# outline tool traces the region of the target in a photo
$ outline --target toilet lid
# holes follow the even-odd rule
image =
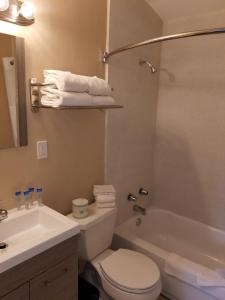
[[[101,268],[103,272],[109,279],[115,285],[123,289],[134,291],[143,290],[149,290],[158,282],[160,278],[160,274],[159,270],[157,266],[151,259],[144,255],[134,251],[123,249],[119,249],[100,263]]]

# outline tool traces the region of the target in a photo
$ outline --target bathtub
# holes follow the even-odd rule
[[[113,240],[113,249],[124,248],[132,249],[140,252],[148,256],[156,262],[161,272],[163,287],[163,294],[171,299],[182,300],[210,300],[221,299],[225,300],[225,288],[220,287],[200,287],[197,285],[191,285],[181,280],[169,275],[164,272],[165,261],[170,253],[175,253],[194,262],[202,265],[210,269],[216,270],[218,269],[225,270],[225,232],[223,231],[184,217],[168,211],[154,208],[148,208],[146,216],[137,215],[116,228]]]

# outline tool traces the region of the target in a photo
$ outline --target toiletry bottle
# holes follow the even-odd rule
[[[30,197],[30,204],[33,205],[35,200],[35,194],[34,196],[35,192],[35,191],[34,187],[29,187],[28,189]]]
[[[16,191],[14,194],[15,202],[16,200],[17,209],[20,210],[22,209],[22,193],[20,191]]]
[[[38,188],[36,189],[37,201],[39,206],[43,206],[43,189],[42,188]]]
[[[27,190],[23,192],[25,204],[25,208],[28,209],[32,208],[31,207],[30,197],[30,193],[29,190]]]

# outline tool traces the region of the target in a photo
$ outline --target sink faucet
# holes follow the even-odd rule
[[[145,208],[138,205],[134,205],[133,207],[133,211],[140,213],[145,216],[146,214],[146,209]]]
[[[0,222],[6,219],[7,217],[8,219],[8,214],[7,210],[3,209],[0,209]]]

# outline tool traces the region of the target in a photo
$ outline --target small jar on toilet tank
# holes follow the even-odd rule
[[[76,218],[80,219],[84,218],[88,216],[88,200],[83,198],[79,198],[77,199],[76,199],[72,201],[73,211],[73,217]]]

